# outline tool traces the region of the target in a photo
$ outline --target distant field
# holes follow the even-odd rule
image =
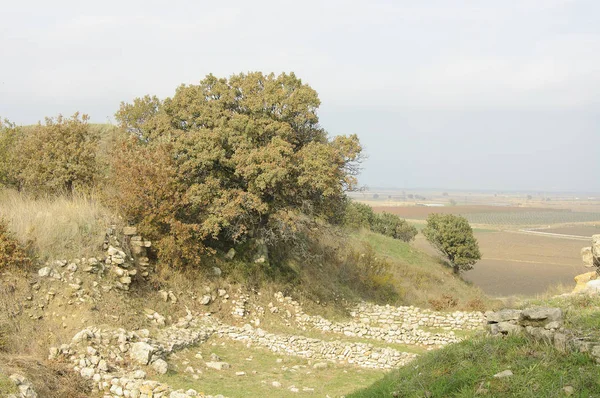
[[[475,266],[473,270],[464,273],[464,278],[472,282],[486,293],[493,296],[507,296],[515,294],[529,296],[542,293],[559,284],[574,287],[574,276],[589,271],[582,263],[580,252],[585,243],[581,241],[511,232],[487,232],[475,230],[475,235],[479,243],[483,258]],[[420,233],[413,245],[433,255],[437,254]]]
[[[596,234],[600,234],[600,225],[580,225],[576,226],[569,226],[550,228],[537,229],[536,231],[550,233],[571,235],[575,235],[589,237]]]
[[[506,206],[488,206],[473,205],[469,206],[460,206],[428,207],[424,206],[374,207],[374,212],[390,212],[406,219],[422,220],[426,219],[429,214],[455,214],[464,216],[469,222],[477,224],[498,225],[514,225],[518,226],[535,225],[543,225],[580,222],[591,222],[600,221],[600,212],[574,212],[567,209],[554,209],[526,207]]]

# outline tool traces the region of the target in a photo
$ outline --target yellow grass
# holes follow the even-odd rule
[[[115,221],[115,217],[92,196],[76,195],[72,198],[60,197],[32,198],[11,190],[0,190],[0,217],[7,221],[9,228],[16,238],[24,244],[30,246],[41,260],[56,259],[68,259],[92,255],[100,250],[104,235],[108,226]]]

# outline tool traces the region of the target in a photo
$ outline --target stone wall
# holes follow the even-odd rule
[[[553,345],[562,352],[572,351],[577,352],[584,352],[590,354],[600,365],[600,342],[590,340],[577,336],[572,332],[564,328],[564,320],[561,308],[534,307],[522,310],[506,309],[496,312],[486,312],[487,328],[491,335],[497,335],[524,334],[536,339]]]
[[[409,344],[428,346],[439,346],[457,342],[462,340],[454,334],[453,330],[471,330],[484,329],[485,319],[483,312],[469,312],[457,311],[450,313],[434,311],[411,306],[407,307],[382,306],[363,302],[354,308],[350,313],[354,320],[347,322],[333,322],[320,316],[313,316],[305,313],[300,305],[290,297],[286,297],[279,291],[275,295],[276,305],[270,302],[269,309],[272,313],[279,312],[281,305],[289,314],[294,313],[297,324],[302,328],[308,328],[330,333],[338,333],[350,337],[356,337],[383,341],[388,343]],[[429,331],[422,328],[436,329],[441,331]]]

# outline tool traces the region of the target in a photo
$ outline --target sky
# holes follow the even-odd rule
[[[30,124],[61,113],[67,116],[77,111],[89,114],[95,123],[111,122],[120,103],[145,94],[171,97],[179,84],[195,84],[210,72],[222,78],[244,71],[293,72],[318,92],[322,103],[319,111],[320,123],[331,135],[357,133],[368,156],[359,179],[362,186],[390,188],[422,188],[600,192],[600,3],[596,0],[405,0],[202,1],[25,1],[0,1],[0,115],[20,124]]]

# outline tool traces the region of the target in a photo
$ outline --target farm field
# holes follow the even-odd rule
[[[596,234],[600,234],[600,225],[570,225],[566,226],[554,227],[548,228],[544,228],[536,229],[536,231],[541,232],[560,234],[575,235],[586,237],[590,237]]]
[[[475,229],[474,233],[479,243],[483,258],[475,265],[474,269],[463,274],[464,278],[480,288],[487,294],[493,296],[501,296],[516,295],[531,296],[541,294],[558,285],[569,287],[575,287],[574,276],[590,270],[582,265],[580,250],[586,243],[579,240],[525,234],[516,232],[481,230]],[[435,250],[422,235],[418,235],[413,244],[431,254],[436,254]]]
[[[501,206],[469,205],[471,206],[450,206],[438,207],[416,206],[382,206],[374,207],[374,212],[389,212],[410,220],[425,220],[429,214],[455,214],[464,216],[470,223],[491,226],[500,226],[504,227],[517,226],[521,227],[530,226],[584,222],[600,222],[600,211],[594,212],[581,212],[568,209],[551,209],[531,207]]]

